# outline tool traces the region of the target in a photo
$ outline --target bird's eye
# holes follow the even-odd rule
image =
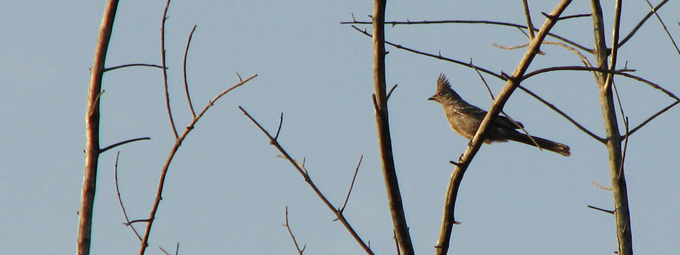
[[[436,95],[441,96],[445,95],[444,94],[444,92],[440,92]]]

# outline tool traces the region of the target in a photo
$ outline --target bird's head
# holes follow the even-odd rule
[[[427,100],[432,100],[437,102],[441,104],[449,103],[453,103],[453,100],[460,99],[460,96],[452,89],[450,84],[448,80],[444,74],[440,74],[440,75],[437,81],[437,88],[436,93],[431,97]]]

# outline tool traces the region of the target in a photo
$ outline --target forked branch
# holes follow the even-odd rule
[[[320,190],[312,180],[307,171],[303,168],[303,164],[298,163],[282,146],[278,141],[276,137],[273,136],[242,107],[240,105],[239,108],[270,140],[270,144],[277,148],[284,158],[290,162],[291,164],[298,172],[327,207],[335,214],[337,218],[350,233],[353,237],[365,251],[368,254],[374,254],[367,243],[362,240],[361,238],[348,221],[343,214],[343,211],[334,206]],[[280,130],[280,127],[276,129]]]

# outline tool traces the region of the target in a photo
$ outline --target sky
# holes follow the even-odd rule
[[[201,109],[217,94],[238,82],[238,77],[259,76],[225,96],[206,113],[182,145],[170,168],[147,254],[162,254],[159,247],[171,252],[179,242],[179,254],[297,254],[284,224],[287,207],[289,224],[298,242],[307,246],[304,254],[362,254],[362,250],[294,169],[238,109],[241,105],[268,130],[275,133],[281,112],[285,115],[278,142],[296,159],[303,162],[319,189],[338,207],[342,205],[360,156],[364,157],[344,215],[377,254],[396,254],[381,169],[372,101],[372,40],[341,21],[369,20],[373,1],[172,1],[166,26],[166,44],[171,102],[177,128],[181,131],[192,120],[182,87],[182,59],[189,31],[196,25],[187,65],[188,79],[195,108]],[[84,119],[90,68],[105,1],[10,1],[0,8],[0,175],[0,254],[71,254],[75,252],[85,145]],[[613,208],[612,194],[591,184],[610,185],[606,148],[546,106],[519,90],[507,102],[504,112],[523,123],[531,134],[570,145],[573,156],[565,157],[518,143],[496,143],[483,146],[464,177],[456,209],[456,220],[449,254],[612,254],[617,248],[613,216],[586,207]],[[429,100],[440,72],[447,75],[456,91],[469,102],[487,110],[492,100],[475,70],[387,46],[387,84],[398,84],[389,101],[390,121],[396,166],[411,236],[417,254],[433,254],[440,227],[445,193],[453,166],[447,162],[458,158],[469,142],[451,131],[438,104]],[[101,133],[102,146],[137,137],[152,137],[149,141],[131,143],[106,152],[100,157],[91,254],[137,254],[140,242],[127,226],[115,192],[114,167],[118,151],[118,185],[130,219],[147,218],[155,197],[160,171],[174,141],[165,106],[162,72],[156,68],[136,67],[106,72],[103,83]],[[641,254],[671,254],[679,248],[680,174],[677,170],[679,109],[673,108],[630,136],[625,163],[632,219],[634,250]],[[518,29],[486,25],[443,24],[387,27],[386,39],[404,46],[475,64],[496,72],[512,73],[526,49],[503,50],[492,45],[512,46],[525,44],[527,39]],[[135,63],[160,64],[160,27],[165,1],[123,1],[119,4],[106,67]],[[605,136],[597,89],[591,74],[584,72],[551,72],[528,79],[523,84],[600,136]],[[680,57],[658,21],[652,17],[620,51],[619,65],[678,94],[677,73]],[[490,20],[525,24],[521,1],[388,1],[387,20]],[[615,80],[623,109],[633,128],[674,100],[643,83],[619,77]],[[545,44],[529,71],[552,66],[582,66],[579,58],[563,48]],[[552,31],[592,48],[591,18],[561,20]],[[622,34],[626,35],[650,9],[644,1],[627,1],[623,8]],[[680,4],[672,1],[659,11],[673,37],[680,38],[677,16]],[[549,13],[559,1],[529,1],[535,26],[544,22],[541,12]],[[590,13],[586,2],[576,1],[564,11],[566,15]],[[613,1],[604,1],[606,27],[611,31]],[[505,82],[485,76],[491,90],[497,94]]]

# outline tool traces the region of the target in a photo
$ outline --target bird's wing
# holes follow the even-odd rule
[[[488,112],[480,108],[473,105],[468,105],[460,109],[456,109],[462,112],[468,114],[481,121]],[[494,120],[494,124],[508,128],[513,129],[518,129],[524,127],[522,123],[515,121],[515,122],[504,116],[500,115]]]

